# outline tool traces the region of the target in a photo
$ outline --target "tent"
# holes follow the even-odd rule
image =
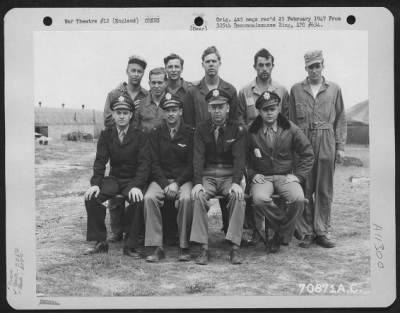
[[[364,144],[369,145],[369,101],[365,100],[353,106],[346,111],[347,129],[347,143],[352,144]]]

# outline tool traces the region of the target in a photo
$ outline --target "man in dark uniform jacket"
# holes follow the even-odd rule
[[[208,263],[208,220],[207,213],[209,209],[209,199],[217,195],[221,195],[229,199],[227,206],[229,213],[229,224],[225,238],[230,241],[232,249],[230,255],[231,264],[238,264],[242,263],[239,251],[243,227],[244,215],[244,191],[240,185],[245,169],[245,128],[234,121],[228,120],[230,95],[223,90],[213,89],[206,96],[211,119],[197,126],[194,137],[194,186],[192,192],[192,196],[194,200],[192,230],[190,240],[202,244],[201,253],[195,263],[204,265]]]
[[[270,252],[274,253],[278,251],[281,244],[287,244],[291,241],[297,221],[304,208],[304,195],[301,185],[313,165],[313,152],[311,144],[301,130],[293,123],[288,121],[284,116],[279,113],[279,105],[281,100],[278,94],[273,91],[265,91],[257,99],[255,105],[258,112],[258,116],[249,127],[248,158],[248,177],[251,184],[251,193],[254,207],[256,227],[260,230],[265,215],[268,226],[275,230],[274,236],[270,243]],[[287,204],[285,209],[274,204],[271,197],[274,192],[282,196]],[[295,156],[297,156],[295,168]]]
[[[181,120],[182,112],[182,103],[180,98],[168,92],[161,100],[160,106],[163,111],[164,119],[163,124],[154,129],[150,132],[149,143],[151,158],[151,183],[144,197],[145,219],[145,246],[151,246],[155,247],[154,253],[147,257],[146,261],[151,262],[156,262],[165,257],[163,246],[163,224],[161,212],[163,208],[166,199],[174,206],[177,199],[177,215],[176,222],[178,226],[178,231],[180,251],[178,261],[189,261],[190,257],[188,248],[193,214],[191,195],[193,171],[193,128],[183,124]]]
[[[140,221],[141,211],[139,207],[143,199],[142,191],[147,181],[149,169],[144,151],[146,146],[147,139],[143,131],[130,124],[134,108],[133,100],[125,93],[119,93],[110,102],[115,126],[102,131],[98,140],[96,157],[93,168],[93,175],[90,182],[91,186],[85,193],[85,204],[88,216],[87,225],[87,241],[96,241],[95,247],[87,253],[99,253],[108,251],[107,234],[105,222],[106,207],[101,203],[121,193],[130,204],[127,208],[127,214],[126,218],[128,230],[125,239],[124,254],[133,257],[139,257],[136,247],[141,224]],[[104,177],[106,165],[110,160],[110,173],[108,177]]]
[[[115,125],[110,105],[112,100],[122,92],[128,93],[135,106],[135,110],[148,96],[149,92],[140,85],[147,65],[147,62],[141,56],[133,55],[129,57],[126,70],[127,78],[127,82],[122,82],[119,86],[108,93],[104,108],[104,127],[111,128]],[[124,230],[122,225],[125,218],[125,203],[124,199],[116,198],[108,200],[108,204],[110,216],[110,223],[112,235],[108,240],[110,242],[122,241]],[[131,122],[132,123],[134,119],[132,117]]]

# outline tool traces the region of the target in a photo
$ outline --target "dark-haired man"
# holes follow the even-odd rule
[[[148,132],[155,127],[161,125],[163,117],[162,109],[159,107],[161,99],[165,92],[167,85],[167,75],[165,69],[161,67],[153,69],[149,71],[149,81],[150,91],[148,95],[140,104],[136,109],[134,118],[137,125],[142,128],[147,132]]]
[[[150,246],[155,247],[153,254],[147,257],[146,261],[151,262],[156,262],[165,257],[163,245],[163,217],[162,212],[165,208],[164,203],[170,202],[170,206],[175,207],[175,200],[177,203],[177,211],[175,223],[178,225],[179,245],[180,249],[179,261],[190,261],[189,248],[189,239],[192,223],[192,217],[193,213],[191,195],[193,171],[193,128],[183,124],[181,120],[182,112],[182,103],[179,97],[167,92],[161,100],[160,106],[163,111],[164,119],[162,124],[150,132],[149,147],[151,159],[151,182],[146,193],[144,198],[145,218],[145,246]]]
[[[274,57],[268,50],[263,48],[256,53],[254,57],[254,64],[253,66],[257,75],[255,79],[239,91],[240,113],[246,125],[250,124],[258,115],[258,111],[255,107],[255,102],[262,93],[266,91],[273,92],[279,95],[280,98],[279,109],[283,107],[286,108],[289,100],[289,94],[287,89],[276,81],[272,80],[272,72],[274,68]]]

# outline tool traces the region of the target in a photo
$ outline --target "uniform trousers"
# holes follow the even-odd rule
[[[301,235],[321,236],[327,234],[330,226],[331,208],[333,196],[333,191],[336,147],[335,146],[335,136],[332,128],[324,129],[308,130],[308,137],[313,147],[315,157],[312,169],[307,176],[304,186],[305,197],[310,201],[303,214],[299,220],[297,228]]]
[[[206,168],[203,173],[202,184],[206,192],[200,193],[199,198],[194,200],[193,209],[193,220],[190,241],[197,242],[203,244],[208,244],[208,212],[210,207],[209,200],[217,195],[221,195],[227,199],[226,207],[229,215],[229,223],[225,238],[235,244],[240,245],[242,236],[245,211],[245,201],[237,199],[229,193],[229,190],[232,185],[232,169]]]
[[[145,238],[145,246],[163,246],[163,224],[161,211],[166,200],[164,191],[156,182],[152,182],[149,186],[144,197]],[[187,182],[180,186],[178,194],[176,199],[177,205],[177,221],[179,241],[179,246],[182,248],[189,248],[189,238],[191,230],[193,214],[193,210],[191,196],[192,182]],[[176,201],[174,200],[167,200],[170,201]]]
[[[92,196],[91,200],[85,200],[85,205],[88,217],[87,222],[87,241],[106,241],[107,237],[107,231],[105,223],[106,208],[103,204],[105,201],[114,197],[118,194],[122,194],[127,202],[130,189],[128,185],[131,179],[108,176],[103,179],[98,197]],[[127,211],[125,216],[127,228],[125,239],[125,246],[132,248],[136,248],[138,243],[138,235],[141,230],[142,210],[143,202],[135,203],[130,202],[129,206],[126,209]]]
[[[264,176],[265,182],[259,184],[254,182],[251,186],[251,193],[253,201],[256,227],[260,230],[265,216],[267,224],[272,228],[277,232],[286,244],[291,241],[299,216],[302,214],[304,207],[304,195],[301,185],[297,182],[286,182],[286,175],[273,175],[271,176]],[[278,194],[284,198],[287,204],[286,206],[275,206],[271,197],[274,193]]]

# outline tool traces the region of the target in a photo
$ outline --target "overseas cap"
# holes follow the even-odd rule
[[[139,64],[141,67],[142,65],[143,70],[145,70],[147,65],[147,63],[145,59],[140,56],[136,55],[133,55],[129,57],[128,64],[134,64],[132,63]]]
[[[229,94],[223,90],[221,89],[216,88],[208,92],[205,98],[208,103],[211,104],[217,104],[228,103],[228,105],[231,98]]]
[[[304,57],[305,61],[305,65],[308,66],[315,63],[322,63],[324,59],[323,60],[323,55],[322,50],[313,50],[315,51],[310,51],[306,53],[305,53]]]
[[[280,98],[275,92],[271,91],[265,91],[260,95],[256,101],[255,105],[257,109],[260,109],[264,107],[267,107],[275,105],[279,106],[279,104],[281,99]]]
[[[180,98],[179,97],[168,92],[162,97],[162,98],[160,101],[160,108],[164,110],[171,107],[175,107],[182,108],[182,102]]]
[[[133,113],[134,109],[134,104],[131,98],[128,94],[119,92],[121,93],[119,93],[115,94],[114,98],[111,99],[110,107],[113,111],[118,109],[122,109],[132,111]]]

